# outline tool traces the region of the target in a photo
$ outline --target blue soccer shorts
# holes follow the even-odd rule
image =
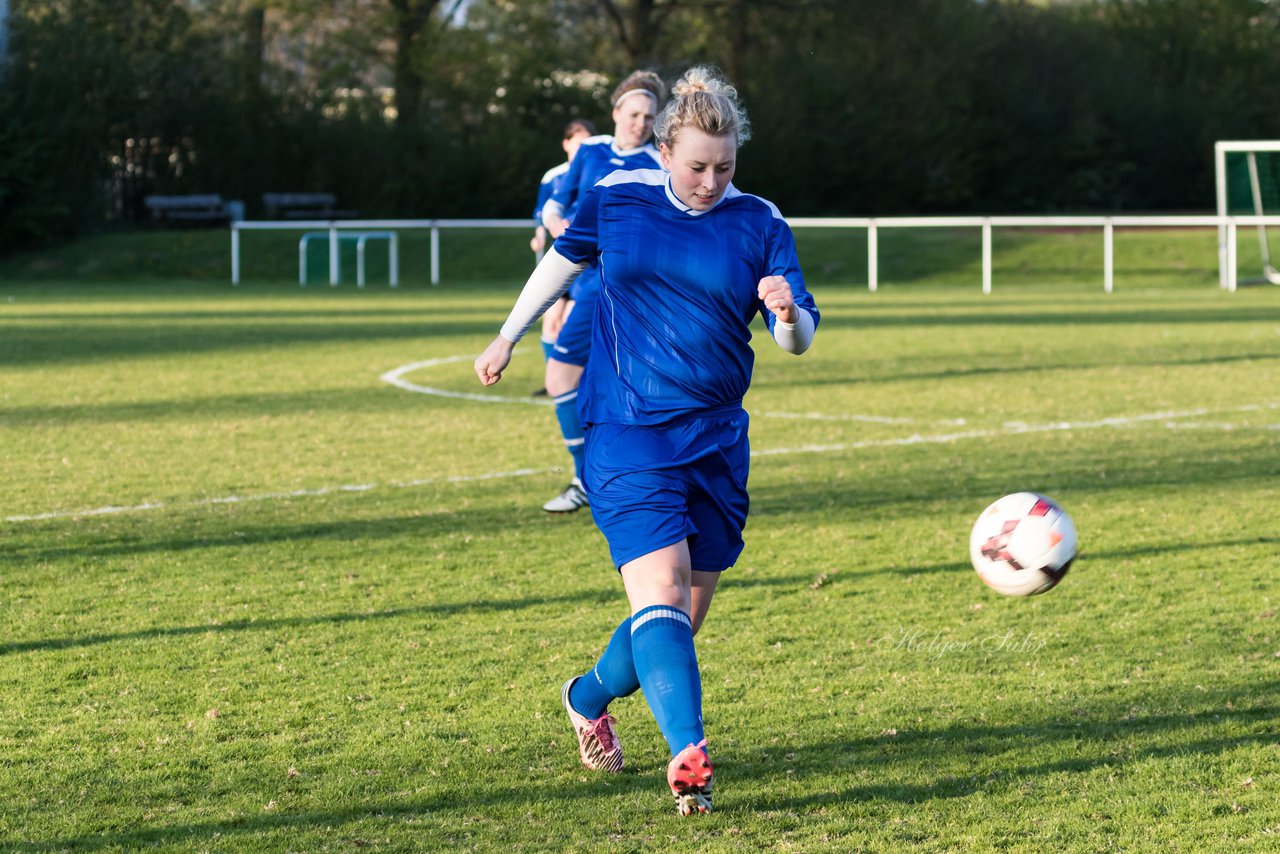
[[[619,567],[641,556],[688,539],[692,570],[721,571],[733,565],[741,553],[749,502],[746,488],[749,469],[748,415],[739,408],[730,412],[686,417],[672,423],[654,426],[595,424],[587,428],[585,477],[593,518],[608,542],[614,566]]]
[[[574,282],[569,293],[574,302],[573,308],[561,329],[553,346],[552,359],[585,368],[591,350],[593,326],[600,289],[599,270],[589,266]]]

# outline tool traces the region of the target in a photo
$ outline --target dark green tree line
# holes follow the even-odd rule
[[[249,0],[11,0],[10,53],[0,92],[0,251],[45,243],[106,225],[140,222],[147,193],[213,193],[247,202],[251,216],[264,191],[336,191],[342,205],[370,216],[521,216],[528,212],[537,175],[557,161],[559,128],[577,114],[609,127],[608,90],[635,66],[653,67],[670,80],[693,62],[720,65],[742,91],[758,132],[741,153],[739,185],[772,198],[795,215],[1206,209],[1212,204],[1211,151],[1214,139],[1280,137],[1275,80],[1280,78],[1280,5],[1262,0],[1112,0],[1046,3],[959,0]]]

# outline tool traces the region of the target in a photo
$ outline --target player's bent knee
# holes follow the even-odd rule
[[[545,386],[549,395],[553,397],[557,397],[570,392],[578,387],[583,371],[582,367],[564,362],[551,358],[546,362],[545,381]]]

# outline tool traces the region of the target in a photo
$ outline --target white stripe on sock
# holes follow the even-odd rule
[[[691,622],[687,614],[677,609],[668,607],[661,607],[646,612],[638,616],[634,616],[632,620],[631,631],[633,635],[639,627],[654,619],[673,619],[691,628]]]

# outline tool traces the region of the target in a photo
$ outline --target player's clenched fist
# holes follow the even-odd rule
[[[780,320],[787,323],[796,323],[798,316],[790,285],[783,276],[768,276],[760,280],[758,287],[758,295],[766,307]]]
[[[499,335],[474,362],[474,368],[482,384],[486,386],[493,385],[501,379],[501,374],[509,364],[514,344]]]

